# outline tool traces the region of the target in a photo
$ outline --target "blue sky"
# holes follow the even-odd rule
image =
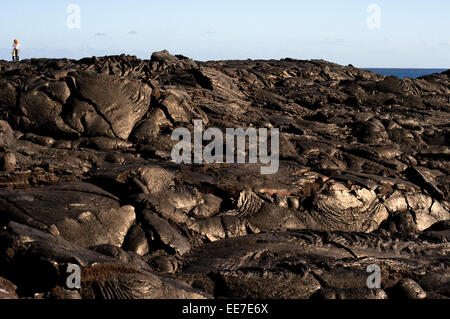
[[[85,0],[58,1],[50,0],[5,1],[1,4],[0,21],[0,59],[10,59],[10,47],[14,38],[19,38],[22,46],[22,58],[37,57],[63,57],[76,58],[124,53],[136,55],[142,58],[149,58],[151,52],[164,49],[199,60],[279,58],[320,59],[363,67],[391,67],[450,68],[450,1],[446,0],[339,0],[318,0],[314,1],[298,0],[229,0],[225,1],[207,0],[129,0],[125,1]],[[80,6],[81,29],[71,29],[67,27],[67,6],[73,3]],[[366,21],[370,14],[366,10],[370,4],[377,4],[381,10],[381,26],[378,30],[369,28]]]

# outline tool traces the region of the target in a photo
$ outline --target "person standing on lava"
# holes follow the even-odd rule
[[[20,50],[20,45],[18,40],[14,40],[13,46],[12,57],[13,62],[19,62],[20,60],[19,56]]]

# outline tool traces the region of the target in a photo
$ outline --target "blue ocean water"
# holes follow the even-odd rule
[[[412,69],[402,68],[364,68],[364,70],[372,71],[381,75],[388,76],[395,76],[401,78],[407,77],[412,78],[417,78],[426,75],[434,73],[440,73],[444,71],[446,71],[446,69],[418,69],[410,68]]]

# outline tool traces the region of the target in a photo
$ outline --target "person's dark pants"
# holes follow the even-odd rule
[[[19,55],[17,50],[14,50],[13,61],[14,62],[19,62],[20,60]]]

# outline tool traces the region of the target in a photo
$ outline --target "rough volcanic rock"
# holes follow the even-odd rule
[[[152,89],[147,85],[121,78],[110,76],[87,73],[82,73],[74,77],[76,90],[75,100],[79,98],[89,109],[77,111],[75,104],[72,112],[67,118],[86,123],[86,132],[91,136],[105,136],[116,137],[126,140],[129,136],[135,125],[145,114],[149,108]],[[91,119],[87,118],[83,118],[83,115],[87,117],[89,113],[94,113]],[[99,132],[99,127],[103,127],[103,131]],[[79,129],[83,129],[82,124]]]
[[[7,229],[0,232],[2,243],[0,247],[0,254],[2,258],[2,271],[8,271],[10,275],[20,282],[22,286],[22,294],[29,295],[50,288],[64,287],[66,283],[68,264],[77,263],[81,268],[81,280],[82,284],[80,292],[82,297],[87,298],[114,299],[160,299],[164,298],[173,299],[206,299],[207,295],[193,289],[182,282],[168,278],[159,277],[148,268],[138,268],[114,258],[105,256],[94,251],[88,250],[59,237],[36,230],[27,226],[11,222]],[[14,286],[5,281],[0,283],[6,285],[11,294]],[[26,275],[21,272],[26,270]],[[7,243],[13,246],[8,247]]]
[[[406,279],[403,279],[396,285],[397,293],[403,295],[405,298],[410,299],[425,299],[427,295],[427,294],[419,284],[413,280],[408,278],[404,278]]]
[[[16,293],[16,291],[17,287],[9,281],[1,277],[0,278],[0,299],[17,299],[18,297]]]
[[[35,293],[47,298],[253,298],[449,298],[450,185],[450,73],[433,74],[416,79],[386,77],[350,66],[346,67],[320,60],[260,60],[199,62],[163,51],[154,53],[148,61],[129,56],[92,57],[79,60],[31,59],[15,65],[0,60],[0,265],[0,298],[33,297]],[[215,128],[225,133],[227,128],[243,129],[280,128],[279,171],[270,175],[261,175],[262,163],[244,163],[176,164],[170,152],[178,142],[171,137],[177,127],[193,132],[195,120],[201,120],[204,129]],[[82,266],[82,288],[74,291],[65,286],[67,264]],[[367,288],[368,265],[380,266],[382,288]]]
[[[243,295],[247,298],[309,298],[321,291],[318,296],[329,298],[333,295],[343,294],[350,298],[386,297],[385,293],[372,294],[366,283],[368,276],[366,270],[369,265],[376,264],[382,269],[382,285],[385,290],[395,286],[400,278],[410,275],[421,279],[428,271],[437,270],[436,264],[447,259],[448,245],[443,243],[435,244],[397,239],[393,240],[387,236],[337,232],[323,233],[308,231],[299,232],[269,233],[224,240],[205,245],[189,256],[183,272],[200,280],[205,280],[203,276],[209,273],[213,273],[215,297],[237,298]],[[436,291],[441,287],[435,286]]]
[[[102,244],[112,244],[120,247],[129,229],[134,222],[136,217],[133,206],[125,206],[121,207],[114,196],[92,185],[83,183],[70,183],[53,186],[49,186],[45,188],[11,192],[0,191],[0,199],[1,205],[0,214],[3,225],[8,221],[15,221],[41,229],[66,239],[76,244],[86,247]]]
[[[314,222],[318,225],[314,228],[325,230],[362,231],[370,232],[377,229],[381,223],[390,216],[384,205],[376,202],[377,195],[374,191],[364,188],[355,187],[351,190],[339,183],[334,183],[325,185],[324,189],[314,198],[312,211]]]
[[[0,149],[6,149],[12,146],[15,140],[14,135],[14,133],[9,124],[9,123],[3,120],[0,120]]]

